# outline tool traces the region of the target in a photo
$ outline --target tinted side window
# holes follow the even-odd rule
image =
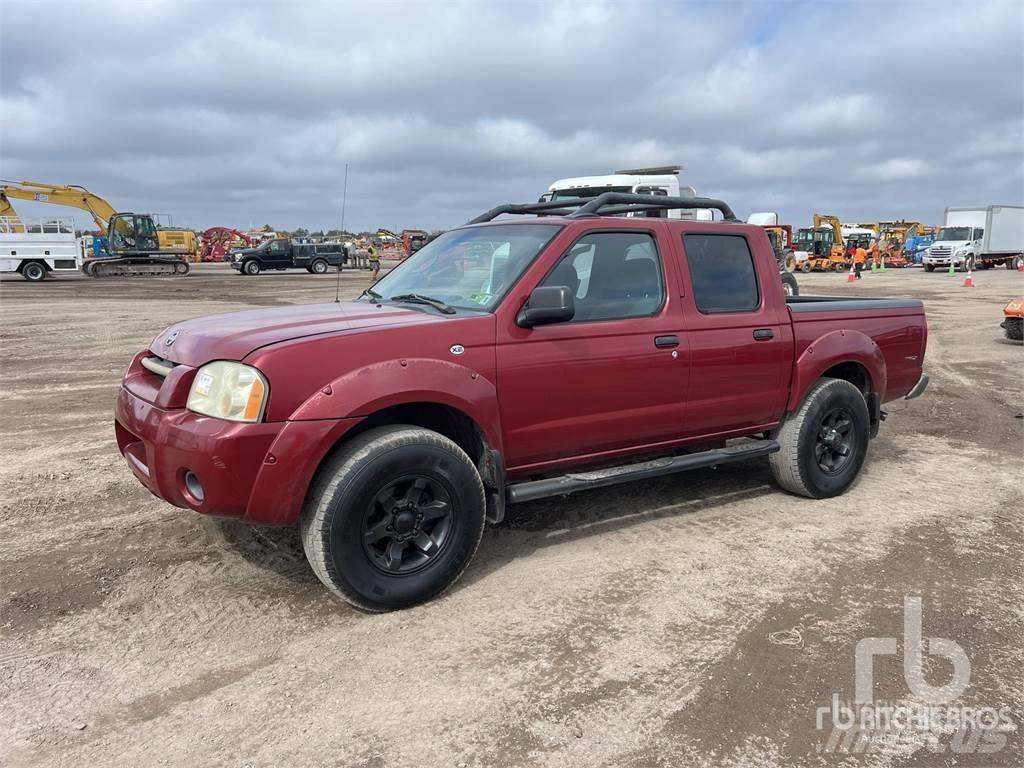
[[[574,293],[576,311],[573,322],[647,316],[654,315],[662,305],[664,296],[664,283],[658,253],[653,237],[646,233],[606,233],[588,234],[575,243],[541,284],[545,286],[565,285]]]
[[[760,306],[759,289],[753,259],[746,238],[734,235],[687,234],[683,236],[686,259],[693,284],[694,297],[699,311],[706,314],[753,311]]]

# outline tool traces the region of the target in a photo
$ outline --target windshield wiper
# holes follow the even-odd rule
[[[367,296],[371,297],[371,299],[379,301],[382,297],[379,293],[370,288],[367,288],[360,294],[359,298],[362,298],[363,296]]]
[[[445,302],[439,299],[434,298],[415,293],[408,293],[391,296],[389,301],[429,305],[446,314],[455,314],[456,310]]]

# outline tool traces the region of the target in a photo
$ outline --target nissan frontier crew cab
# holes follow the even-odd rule
[[[739,223],[724,201],[608,192],[593,198],[500,206],[430,242],[352,302],[244,311],[174,324],[132,359],[116,402],[116,441],[131,471],[153,494],[181,508],[268,525],[299,525],[305,554],[318,577],[335,594],[366,610],[397,609],[435,597],[459,577],[476,551],[486,521],[500,522],[509,504],[756,457],[767,457],[777,484],[790,493],[817,499],[842,494],[857,477],[890,400],[917,397],[928,384],[923,369],[927,332],[922,302],[904,299],[784,297],[772,246],[763,227]],[[723,221],[621,216],[661,206],[718,209]]]

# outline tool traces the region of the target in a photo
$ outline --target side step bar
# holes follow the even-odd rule
[[[749,440],[741,443],[711,450],[674,457],[666,457],[643,462],[584,472],[578,472],[555,477],[512,484],[506,487],[506,497],[509,503],[519,503],[556,495],[564,495],[579,491],[657,477],[684,471],[714,466],[755,457],[766,456],[779,450],[781,446],[774,440]]]

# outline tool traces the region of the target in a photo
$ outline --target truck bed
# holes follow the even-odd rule
[[[870,357],[880,355],[884,361],[885,381],[872,382],[877,387],[883,403],[904,396],[913,389],[923,372],[923,361],[927,339],[927,329],[923,302],[918,299],[817,296],[786,297],[794,334],[795,355],[798,360],[806,354],[820,354],[834,336],[845,336],[848,341],[851,333],[866,335],[864,354]]]

